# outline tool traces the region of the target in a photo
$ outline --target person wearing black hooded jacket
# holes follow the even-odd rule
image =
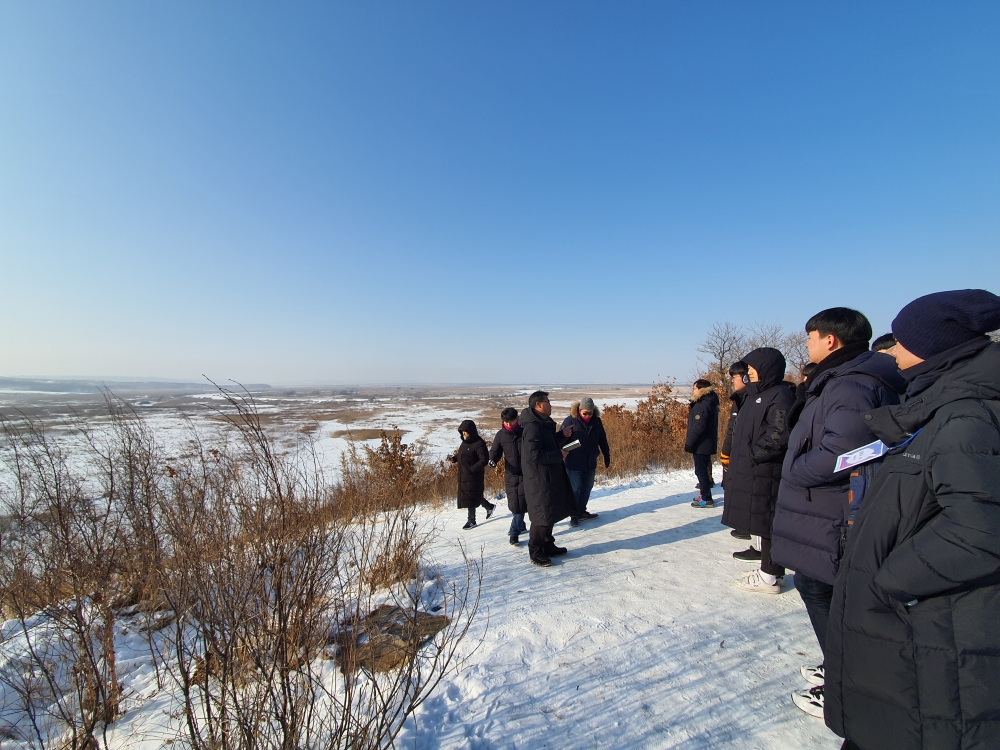
[[[484,440],[479,436],[475,423],[471,420],[464,420],[458,428],[462,438],[462,443],[457,452],[447,459],[458,465],[458,509],[468,509],[468,520],[463,529],[468,530],[476,527],[476,508],[481,506],[486,509],[486,519],[491,517],[495,507],[484,498],[485,482],[485,469],[489,460],[487,448]]]
[[[1000,347],[983,334],[1000,327],[1000,297],[983,290],[963,290],[926,295],[906,305],[891,325],[897,344],[892,351],[908,385],[902,404],[880,408],[863,415],[873,433],[889,448],[865,496],[849,534],[834,589],[827,633],[825,721],[833,731],[847,739],[843,747],[865,750],[963,750],[1000,748],[1000,403]]]
[[[798,390],[788,448],[782,470],[773,525],[772,556],[775,563],[795,570],[795,587],[803,601],[822,653],[825,650],[828,616],[843,543],[849,524],[851,469],[834,472],[837,456],[876,440],[862,414],[867,410],[897,403],[905,386],[893,359],[869,351],[868,343],[873,330],[864,314],[849,308],[840,307],[824,310],[811,317],[806,324],[808,354],[814,364],[805,388]],[[823,711],[823,665],[802,667],[802,676],[815,687],[793,693],[792,700],[800,709],[822,719]]]
[[[755,592],[780,593],[784,570],[773,564],[770,555],[771,529],[782,464],[788,440],[787,414],[794,400],[792,393],[782,382],[786,364],[784,356],[775,348],[763,347],[750,352],[742,359],[747,365],[750,382],[734,428],[722,523],[734,529],[745,529],[761,539],[760,569],[749,572],[735,582],[739,588]]]

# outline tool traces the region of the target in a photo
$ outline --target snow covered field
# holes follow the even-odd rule
[[[822,723],[793,707],[788,694],[806,687],[798,667],[820,662],[819,650],[790,574],[781,597],[744,593],[733,586],[734,577],[753,566],[733,561],[731,553],[746,546],[719,523],[720,509],[694,509],[688,504],[695,494],[693,470],[651,475],[629,485],[596,489],[589,508],[600,517],[571,530],[564,521],[556,527],[556,542],[570,551],[545,570],[529,565],[525,535],[519,548],[508,545],[506,501],[500,503],[497,516],[468,532],[460,530],[466,516],[449,504],[420,511],[425,522],[439,529],[429,557],[446,580],[465,576],[459,541],[474,555],[482,551],[485,565],[481,609],[463,648],[468,660],[463,672],[448,677],[405,727],[397,745],[425,750],[507,748],[817,748],[835,750],[841,743]],[[495,418],[496,396],[415,398],[376,401],[370,397],[341,414],[327,403],[315,414],[290,397],[274,409],[287,418],[275,428],[299,424],[308,413],[319,426],[310,433],[331,466],[346,443],[336,432],[395,424],[438,454],[455,447],[454,426],[464,416]],[[114,748],[159,748],[177,736],[177,706],[168,691],[158,691],[143,637],[125,624],[116,637],[127,710],[108,733]],[[213,429],[191,399],[190,413],[169,409],[144,414],[161,439],[181,443],[188,429],[184,416],[194,417],[199,429]],[[633,404],[634,393],[613,394],[600,401]],[[0,738],[0,748],[26,747],[9,736]],[[556,416],[571,402],[561,393]],[[51,417],[54,409],[45,404],[38,414]],[[14,634],[9,622],[4,637]]]
[[[840,748],[840,742],[822,722],[794,708],[788,694],[807,687],[799,674],[799,665],[820,663],[819,649],[790,574],[781,596],[744,593],[732,586],[734,577],[753,566],[732,560],[731,553],[747,544],[734,539],[719,521],[721,510],[692,509],[694,473],[681,471],[627,486],[596,490],[589,508],[600,517],[571,530],[565,522],[556,526],[556,542],[570,551],[545,570],[529,565],[525,540],[516,549],[507,543],[508,513],[499,514],[470,532],[461,531],[465,512],[444,510],[444,532],[434,553],[444,570],[458,570],[457,539],[462,538],[474,552],[482,547],[486,561],[482,612],[466,644],[483,639],[469,668],[443,685],[418,713],[416,727],[409,723],[399,745],[420,748],[745,748],[749,749]]]

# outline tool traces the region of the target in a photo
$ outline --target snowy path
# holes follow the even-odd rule
[[[508,512],[467,533],[460,530],[465,512],[445,511],[445,529],[434,555],[446,571],[457,563],[456,539],[461,538],[474,553],[482,546],[486,562],[482,610],[469,642],[486,636],[464,672],[443,684],[418,713],[418,733],[410,723],[400,738],[400,747],[435,748],[770,748],[840,748],[840,741],[818,720],[794,708],[788,694],[808,687],[798,674],[801,663],[819,663],[819,651],[790,574],[782,596],[743,593],[732,585],[734,577],[753,566],[734,561],[730,554],[743,546],[720,523],[721,508],[703,510],[690,507],[694,482],[693,472],[676,472],[643,485],[596,491],[589,508],[601,517],[571,530],[564,521],[556,527],[556,542],[570,551],[546,570],[529,565],[525,537],[517,549],[507,542]]]

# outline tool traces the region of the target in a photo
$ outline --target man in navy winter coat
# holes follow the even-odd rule
[[[719,399],[709,380],[699,379],[693,385],[685,444],[685,451],[693,455],[695,473],[698,480],[700,495],[691,505],[695,507],[714,507],[711,489],[713,484],[711,473],[711,456],[718,450],[718,433]]]
[[[822,652],[825,656],[827,622],[848,523],[850,469],[835,473],[836,457],[876,440],[862,414],[872,409],[898,403],[905,384],[892,358],[869,351],[868,344],[873,331],[865,315],[855,310],[838,306],[816,314],[806,323],[807,349],[814,366],[806,387],[796,395],[801,401],[792,411],[793,421],[777,498],[772,537],[772,557],[776,564],[795,570],[795,586],[804,603]],[[824,665],[803,667],[801,675],[815,686],[792,695],[795,705],[814,716],[823,717]]]
[[[606,434],[599,412],[592,399],[588,397],[571,406],[571,415],[562,422],[564,436],[568,428],[570,438],[579,440],[582,446],[569,452],[565,460],[567,472],[573,490],[576,506],[576,513],[570,517],[570,526],[577,526],[580,519],[587,520],[597,518],[597,514],[588,512],[587,506],[595,480],[598,454],[603,454],[605,467],[610,466],[610,452]]]

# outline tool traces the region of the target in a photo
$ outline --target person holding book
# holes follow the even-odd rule
[[[598,455],[603,454],[605,467],[610,467],[610,451],[606,433],[597,408],[591,398],[587,397],[571,406],[571,413],[562,423],[563,433],[573,439],[579,441],[580,447],[570,451],[565,459],[567,472],[573,491],[576,509],[569,522],[570,526],[577,526],[580,520],[590,520],[598,517],[596,513],[591,513],[586,509],[595,480]]]

